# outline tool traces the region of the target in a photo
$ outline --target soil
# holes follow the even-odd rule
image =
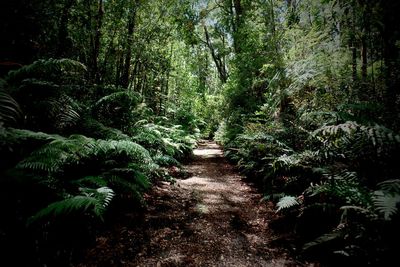
[[[88,250],[84,260],[76,266],[153,266],[157,267],[174,266],[317,266],[315,264],[296,261],[285,248],[274,245],[276,240],[282,240],[282,236],[273,232],[269,227],[269,223],[277,216],[273,204],[261,201],[263,197],[256,189],[246,182],[226,160],[220,147],[213,142],[203,141],[198,148],[194,150],[194,157],[192,162],[184,167],[190,174],[188,179],[177,180],[175,184],[163,183],[153,187],[152,191],[146,194],[147,209],[142,216],[132,213],[127,213],[108,231],[97,237],[95,246]]]

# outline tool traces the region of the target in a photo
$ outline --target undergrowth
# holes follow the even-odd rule
[[[16,265],[45,266],[60,266],[71,263],[78,253],[80,247],[87,245],[103,227],[126,209],[133,213],[147,207],[143,195],[152,185],[161,181],[174,182],[173,175],[180,166],[180,161],[190,155],[198,137],[194,132],[186,131],[185,127],[168,118],[159,119],[138,95],[123,88],[92,86],[85,81],[86,67],[79,62],[67,59],[49,59],[38,61],[9,73],[1,80],[0,97],[0,152],[3,158],[0,164],[1,184],[0,201],[3,214],[0,225],[1,239],[1,249],[7,255],[18,249],[26,257],[19,259],[11,259]]]

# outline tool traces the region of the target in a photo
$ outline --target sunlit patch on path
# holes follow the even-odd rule
[[[202,158],[208,158],[221,157],[223,156],[223,152],[222,151],[218,145],[214,143],[207,143],[207,146],[205,147],[201,147],[197,149],[196,148],[193,152],[194,155],[199,157]]]

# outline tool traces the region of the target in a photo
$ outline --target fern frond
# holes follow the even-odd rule
[[[149,153],[145,148],[138,144],[131,141],[123,140],[116,141],[116,140],[107,141],[101,140],[96,141],[96,153],[102,153],[109,156],[116,155],[122,155],[128,157],[131,161],[136,162],[140,162],[144,164],[149,164],[153,162],[153,161]]]
[[[85,177],[72,181],[72,184],[75,184],[79,186],[80,187],[85,187],[98,186],[102,187],[107,186],[107,181],[101,176],[85,176]]]
[[[10,71],[5,78],[7,82],[14,83],[29,78],[34,78],[41,79],[50,77],[54,79],[59,79],[64,76],[76,76],[83,73],[88,69],[80,62],[70,59],[63,58],[65,59],[41,59],[36,61],[31,64],[18,69],[19,70]]]
[[[284,154],[278,157],[273,159],[273,160],[270,164],[273,168],[275,172],[279,172],[279,171],[283,170],[287,171],[293,168],[299,167],[310,166],[313,162],[317,162],[321,160],[320,159],[319,151],[314,151],[306,150],[300,153],[295,153],[291,155],[288,155]]]
[[[135,107],[138,102],[139,102],[140,96],[140,95],[134,92],[129,92],[125,90],[126,91],[116,92],[111,94],[103,97],[96,102],[92,107],[96,110],[102,107],[107,107],[111,105],[120,104],[127,101],[131,104],[134,104]]]
[[[328,149],[335,149],[341,147],[349,147],[350,145],[353,154],[357,154],[361,153],[366,149],[368,145],[377,148],[381,148],[400,145],[400,136],[383,126],[379,125],[367,126],[358,124],[357,122],[349,121],[342,124],[330,126],[324,126],[313,132],[313,136],[320,140]]]
[[[41,132],[38,132],[22,129],[7,128],[5,132],[4,131],[3,140],[5,141],[9,144],[20,144],[24,142],[25,141],[33,142],[34,141],[51,141],[57,139],[59,139],[64,138],[58,135],[54,135]]]
[[[379,187],[382,191],[395,194],[400,194],[400,179],[394,179],[390,180],[387,180],[378,184]]]
[[[398,207],[397,207],[400,202],[400,196],[399,194],[395,195],[383,192],[384,191],[375,191],[373,196],[373,200],[375,208],[376,208],[379,213],[383,214],[385,220],[390,220],[392,216],[398,212]]]
[[[108,173],[111,175],[116,175],[122,178],[124,178],[128,181],[136,184],[140,187],[144,189],[148,189],[151,184],[146,175],[145,175],[141,172],[133,168],[113,168],[115,169],[111,169]]]
[[[324,136],[336,136],[339,134],[344,134],[342,133],[350,134],[358,129],[359,127],[358,123],[357,123],[353,121],[348,121],[344,123],[337,125],[324,126],[314,131],[313,134],[316,135],[320,134]]]
[[[107,187],[102,187],[97,189],[91,189],[85,188],[81,189],[82,195],[73,196],[60,201],[54,202],[50,204],[45,208],[41,210],[33,216],[29,218],[28,223],[29,225],[37,221],[51,217],[56,217],[61,216],[68,215],[74,212],[87,212],[90,208],[94,215],[102,219],[105,210],[110,203],[115,194],[114,194],[113,190]]]
[[[280,210],[287,209],[294,206],[300,205],[300,204],[296,197],[292,196],[285,196],[281,198],[277,204],[278,209],[277,210],[278,213]]]
[[[111,176],[107,176],[108,181],[111,187],[112,187],[118,192],[126,193],[131,194],[138,200],[141,201],[142,199],[142,187],[136,183],[135,183],[117,175],[109,175]]]
[[[110,188],[105,186],[96,189],[88,188],[80,188],[80,190],[84,195],[89,197],[93,197],[97,200],[94,204],[93,211],[95,215],[102,219],[102,217],[107,207],[108,207],[112,200],[115,195],[114,191]]]
[[[20,117],[21,119],[22,112],[20,108],[18,103],[7,93],[1,88],[0,89],[0,122],[7,123],[15,123],[17,122]]]
[[[365,207],[371,206],[372,202],[370,194],[361,184],[356,173],[345,170],[338,172],[332,172],[325,170],[322,173],[326,180],[316,185],[312,185],[305,191],[312,196],[322,194],[326,194],[330,196],[334,196],[342,200],[347,204],[352,205],[359,205]]]
[[[79,126],[80,128],[80,132],[85,135],[91,137],[98,139],[111,140],[132,140],[129,136],[125,134],[121,131],[117,129],[105,126],[104,124],[92,118],[84,117]]]
[[[171,156],[167,155],[162,155],[158,154],[153,158],[155,162],[156,163],[161,166],[167,167],[170,166],[179,166],[181,165],[176,159]]]
[[[49,113],[55,122],[57,128],[63,128],[66,126],[71,126],[76,125],[80,118],[79,112],[80,108],[79,106],[73,99],[66,95],[62,95],[55,99],[51,99],[47,101],[49,109]]]
[[[17,168],[37,170],[41,170],[47,172],[58,172],[62,171],[64,165],[68,163],[77,163],[81,159],[87,157],[91,152],[90,148],[94,147],[94,140],[80,135],[73,135],[69,138],[58,138],[45,145],[39,149],[31,153],[31,155],[16,165]]]

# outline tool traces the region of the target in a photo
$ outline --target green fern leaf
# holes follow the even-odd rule
[[[0,122],[7,123],[14,123],[18,121],[22,114],[22,112],[18,104],[10,95],[0,88]]]
[[[72,183],[77,185],[81,187],[99,186],[102,187],[107,186],[107,181],[101,176],[88,176],[72,181]]]
[[[277,212],[278,212],[283,209],[287,209],[291,207],[296,206],[300,204],[297,199],[296,197],[292,196],[285,196],[281,198],[277,204],[278,210],[277,208]]]
[[[36,61],[29,65],[24,66],[18,70],[10,71],[5,78],[7,82],[14,83],[29,78],[38,78],[51,77],[57,79],[64,76],[77,76],[77,74],[81,74],[87,71],[87,68],[81,63],[77,61],[69,59],[41,59]]]
[[[373,197],[373,201],[376,208],[381,214],[383,214],[385,220],[390,220],[393,215],[397,213],[398,209],[397,206],[400,202],[400,195],[394,195],[386,193],[382,191],[375,191]]]
[[[101,219],[107,206],[109,205],[115,194],[114,194],[113,190],[107,187],[102,187],[97,189],[92,189],[84,188],[80,190],[84,195],[79,195],[64,199],[60,201],[54,202],[50,204],[45,208],[41,210],[33,216],[29,218],[27,223],[30,224],[48,218],[61,216],[68,215],[75,212],[87,212],[90,208],[94,215],[95,215]]]
[[[394,179],[392,180],[387,180],[378,184],[379,188],[386,192],[397,194],[399,194],[400,196],[400,179]]]

